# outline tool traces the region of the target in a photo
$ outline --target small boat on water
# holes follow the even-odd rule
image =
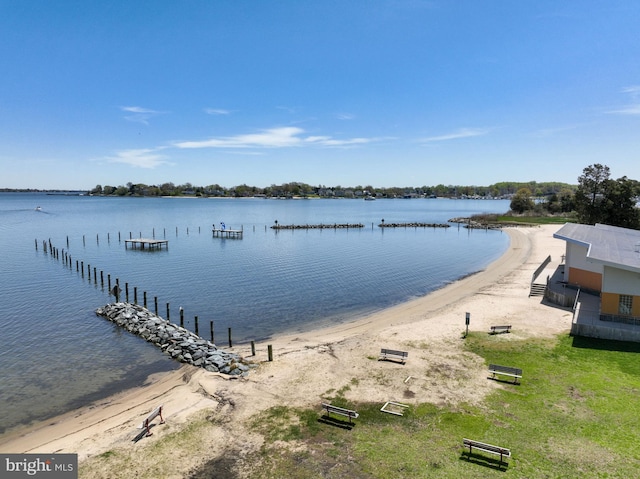
[[[42,208],[39,206],[38,206],[34,209],[37,211],[42,211]]]
[[[364,200],[367,201],[374,201],[376,198],[375,197],[371,195],[368,195],[364,197]]]

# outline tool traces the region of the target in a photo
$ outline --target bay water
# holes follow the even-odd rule
[[[485,268],[505,251],[509,243],[508,235],[499,231],[469,230],[452,223],[450,228],[379,228],[378,223],[447,223],[449,219],[479,213],[502,213],[510,209],[508,200],[380,199],[375,201],[351,200],[297,200],[174,198],[122,198],[15,193],[0,193],[0,331],[0,433],[22,424],[46,419],[125,389],[143,384],[150,374],[176,369],[179,365],[150,344],[95,315],[95,309],[115,300],[107,288],[108,275],[124,289],[127,283],[132,303],[135,287],[140,304],[146,291],[149,310],[154,310],[157,297],[159,315],[166,317],[168,302],[171,322],[178,323],[182,307],[186,327],[193,331],[197,315],[200,335],[210,340],[210,321],[214,322],[215,342],[223,349],[227,344],[227,330],[231,327],[234,344],[252,341],[265,346],[271,336],[315,329],[342,322],[418,297]],[[276,220],[279,225],[361,223],[365,228],[349,229],[272,230]],[[124,239],[141,237],[168,240],[168,247],[152,251],[125,247]],[[243,229],[243,239],[214,238],[210,229],[222,223],[229,229]],[[50,254],[42,242],[72,256],[72,266]],[[77,271],[75,261],[84,263],[84,271]]]

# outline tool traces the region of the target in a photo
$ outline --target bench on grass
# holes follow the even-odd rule
[[[510,325],[499,325],[490,327],[491,331],[490,335],[491,334],[496,334],[499,332],[504,332],[509,333],[512,326]]]
[[[380,353],[379,360],[386,360],[391,359],[398,360],[405,364],[406,359],[408,356],[408,352],[388,349],[383,348]]]
[[[495,379],[496,378],[496,374],[501,375],[512,377],[514,378],[514,384],[518,382],[518,379],[522,378],[522,369],[512,367],[496,365],[491,363],[489,366],[489,371],[492,375],[492,378]]]
[[[503,458],[511,457],[511,452],[509,449],[493,445],[488,444],[473,440],[463,438],[463,444],[465,447],[469,447],[469,454],[471,454],[473,448],[479,449],[484,452],[500,456],[500,462],[503,462]]]
[[[324,403],[322,404],[323,409],[326,410],[328,417],[332,413],[348,417],[350,423],[354,419],[358,418],[359,414],[355,411],[339,407]]]

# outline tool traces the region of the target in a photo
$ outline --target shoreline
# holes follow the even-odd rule
[[[460,279],[426,295],[347,322],[309,331],[280,335],[268,340],[273,346],[274,362],[266,361],[266,344],[256,344],[259,368],[252,370],[247,380],[233,379],[188,366],[152,377],[141,387],[131,389],[49,420],[13,429],[0,436],[0,449],[3,453],[66,452],[78,453],[80,462],[118,447],[138,449],[180,429],[196,413],[203,410],[223,411],[233,417],[232,424],[218,427],[247,435],[242,422],[261,411],[278,404],[304,407],[319,404],[319,399],[331,389],[337,389],[359,377],[358,384],[345,394],[349,400],[385,401],[393,398],[405,402],[432,402],[436,404],[456,404],[463,401],[479,401],[495,387],[494,383],[487,384],[486,375],[480,367],[464,384],[446,382],[427,388],[418,383],[403,387],[405,377],[423,378],[435,362],[463,372],[459,365],[461,353],[472,363],[476,361],[463,351],[460,336],[464,329],[465,310],[471,313],[470,331],[489,330],[489,325],[508,320],[514,325],[510,338],[558,334],[570,328],[571,316],[565,309],[542,305],[539,298],[528,298],[528,287],[532,273],[550,253],[553,266],[564,252],[564,243],[551,237],[560,226],[548,225],[524,229],[504,228],[510,239],[509,248],[482,271]],[[401,376],[388,380],[397,382],[396,390],[408,389],[415,397],[406,394],[404,398],[389,397],[390,391],[376,382],[370,371],[379,369],[384,375],[394,364],[373,361],[381,347],[408,350],[409,358]],[[164,407],[167,424],[156,428],[157,434],[132,446],[130,438],[139,431],[135,428],[148,413],[161,403]],[[251,353],[247,344],[227,349],[248,358]],[[180,467],[193,467],[201,458],[196,458]],[[222,446],[210,448],[210,454],[215,456]],[[241,434],[232,441],[240,442],[248,439]],[[340,361],[341,367],[336,369],[336,360]],[[537,309],[545,314],[536,315]]]

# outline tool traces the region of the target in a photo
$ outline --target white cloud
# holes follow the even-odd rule
[[[193,148],[278,148],[295,147],[307,145],[332,146],[344,146],[362,144],[368,143],[377,140],[373,138],[356,138],[340,140],[327,136],[311,136],[303,137],[304,129],[297,127],[280,127],[263,130],[257,133],[207,139],[208,140],[178,142],[174,144],[175,147],[184,149]]]
[[[163,113],[163,112],[158,111],[137,106],[122,106],[119,108],[123,111],[131,114],[124,117],[128,121],[136,122],[148,125],[148,120],[154,117]]]
[[[355,119],[355,115],[348,113],[340,113],[335,117],[340,120],[351,120]]]
[[[224,109],[208,108],[204,108],[205,113],[212,115],[228,115],[232,112],[231,111]]]
[[[640,115],[640,85],[636,85],[628,87],[622,89],[621,92],[626,94],[630,96],[631,100],[629,104],[619,109],[614,110],[607,112],[612,114],[633,115]]]
[[[483,128],[462,128],[452,133],[436,136],[424,138],[418,141],[423,143],[427,143],[445,141],[455,140],[459,139],[472,137],[483,136],[489,133],[491,129]]]
[[[127,164],[131,166],[148,169],[152,169],[160,165],[168,163],[165,156],[157,153],[161,148],[154,149],[134,149],[118,151],[115,156],[105,158],[110,162]]]

